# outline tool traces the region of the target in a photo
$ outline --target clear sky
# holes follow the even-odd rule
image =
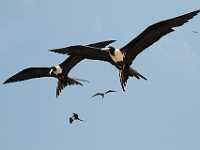
[[[118,70],[106,63],[93,61],[83,61],[70,72],[70,76],[89,80],[91,83],[85,83],[83,87],[74,86],[65,88],[57,100],[55,96],[56,80],[48,78],[31,80],[7,85],[0,84],[0,92],[1,96],[0,103],[0,149],[5,150],[67,150],[103,150],[120,150],[124,149],[147,150],[200,150],[200,91],[200,51],[199,47],[200,41],[200,15],[175,31],[166,36],[139,55],[132,66],[142,74],[147,77],[148,81],[129,79],[127,90],[124,94],[120,86],[118,74]],[[10,76],[27,67],[35,66],[50,66],[61,62],[68,56],[50,53],[48,49],[56,48],[79,44],[87,44],[108,39],[114,39],[119,40],[112,46],[121,47],[132,39],[150,24],[186,13],[200,8],[200,0],[168,0],[164,1],[156,0],[149,1],[145,0],[103,0],[99,1],[91,0],[80,1],[76,0],[42,0],[0,0],[0,7],[0,78],[1,84]],[[89,99],[96,92],[108,89],[118,90],[118,93],[107,95],[102,103],[100,98]],[[77,112],[85,122],[69,125],[67,119],[71,112]],[[192,33],[197,30],[199,34]]]

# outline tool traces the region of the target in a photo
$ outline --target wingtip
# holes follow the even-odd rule
[[[8,79],[7,80],[3,82],[3,84],[7,84],[13,82]]]

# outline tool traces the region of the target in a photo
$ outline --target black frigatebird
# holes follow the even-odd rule
[[[80,81],[87,81],[85,80],[69,78],[68,74],[73,67],[81,61],[84,59],[78,56],[69,56],[65,61],[60,64],[52,66],[53,67],[33,67],[27,68],[17,73],[5,81],[4,84],[20,81],[22,81],[35,78],[48,77],[53,77],[58,79],[56,91],[56,97],[58,97],[61,91],[65,86],[72,85],[83,85]],[[107,40],[100,42],[87,45],[90,46],[99,48],[102,48],[106,46],[115,41],[116,40]]]

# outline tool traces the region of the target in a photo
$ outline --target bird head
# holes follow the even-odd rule
[[[62,73],[62,67],[61,69],[60,65],[54,65],[56,66],[52,66],[49,73],[51,75],[57,75]]]

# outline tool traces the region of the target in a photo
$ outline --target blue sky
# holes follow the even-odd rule
[[[107,149],[119,150],[123,149],[152,150],[186,150],[191,149],[200,150],[200,122],[199,118],[200,110],[199,88],[200,78],[200,53],[199,48],[200,34],[194,34],[193,30],[200,32],[200,15],[175,31],[168,35],[139,55],[132,66],[149,79],[146,81],[129,79],[126,93],[122,92],[119,81],[118,72],[114,67],[106,63],[91,61],[83,61],[70,72],[70,76],[90,80],[89,84],[85,82],[84,87],[69,87],[65,88],[58,99],[55,98],[56,79],[38,79],[12,84],[0,86],[1,99],[0,104],[0,149],[9,150],[15,149],[24,150],[42,150],[46,149],[51,150],[57,149],[62,150],[94,149],[98,150]],[[87,44],[108,39],[114,39],[118,40],[113,46],[120,47],[127,43],[149,25],[158,21],[177,16],[198,9],[200,5],[200,1],[176,0],[161,1],[155,0],[148,1],[144,0],[137,1],[129,0],[118,1],[110,0],[103,0],[99,1],[91,0],[80,1],[74,0],[43,1],[35,0],[9,0],[0,2],[0,39],[1,43],[0,58],[0,66],[1,70],[0,77],[1,82],[22,69],[33,66],[49,66],[62,62],[67,56],[50,53],[48,49],[56,48],[78,44]],[[98,91],[103,91],[108,89],[120,90],[115,94],[107,95],[102,103],[99,98],[90,99],[91,95]],[[85,122],[71,125],[67,124],[67,118],[71,112],[77,112]]]

